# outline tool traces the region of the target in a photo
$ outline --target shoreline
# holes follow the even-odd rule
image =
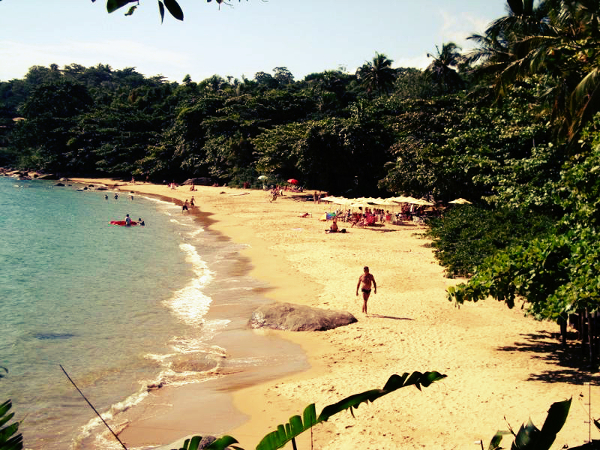
[[[252,369],[246,369],[239,373],[224,370],[225,375],[199,383],[173,387],[168,385],[152,391],[153,398],[132,408],[133,412],[123,413],[120,422],[125,420],[125,424],[119,427],[119,436],[129,446],[148,448],[157,448],[155,443],[151,444],[158,434],[162,435],[158,440],[161,444],[170,443],[163,448],[168,449],[181,442],[182,433],[175,430],[192,430],[200,424],[212,423],[211,427],[200,426],[194,434],[209,434],[219,436],[230,432],[231,428],[247,421],[249,417],[234,404],[234,396],[237,391],[307,370],[306,362],[291,359],[283,371],[277,367]],[[238,252],[238,258],[243,266],[241,275],[245,274],[264,283],[267,276],[255,276],[256,268],[252,262],[258,259],[262,261],[259,241],[253,241],[252,236],[246,236],[242,239],[234,239],[214,226],[224,219],[214,219],[215,212],[203,210],[197,206],[187,212],[206,229],[211,231],[217,235],[217,240],[230,241],[245,246]],[[145,196],[181,206],[184,200],[182,194],[186,194],[181,186],[175,191],[163,186],[146,183],[133,184],[106,179],[70,178],[68,184],[107,186],[110,192],[119,191],[122,197],[132,192],[139,196]],[[285,345],[276,341],[282,340],[300,348],[301,344],[274,330],[258,330],[255,339],[272,340],[279,348]],[[267,287],[253,289],[256,293],[272,299],[272,292],[277,289],[272,283],[267,283]],[[186,402],[190,399],[201,399],[202,408],[189,408]],[[261,265],[265,271],[274,270],[278,263],[271,264],[270,257]],[[163,410],[147,414],[155,405],[162,406]],[[237,195],[237,190],[230,190],[229,195]],[[250,256],[256,249],[258,255]],[[172,405],[165,409],[163,405]],[[229,353],[229,346],[225,346]]]
[[[459,281],[446,279],[425,239],[414,235],[424,230],[417,226],[389,226],[378,229],[349,229],[347,234],[325,235],[325,223],[317,220],[327,207],[283,198],[269,204],[266,193],[227,188],[197,186],[196,205],[212,221],[210,228],[248,247],[240,253],[252,262],[251,276],[269,284],[265,295],[270,299],[350,311],[359,319],[358,323],[326,332],[310,333],[272,332],[302,346],[307,355],[309,370],[246,387],[236,386],[232,391],[234,407],[250,419],[227,430],[245,449],[256,445],[263,436],[315,401],[318,413],[323,407],[355,393],[381,387],[393,373],[436,370],[449,377],[421,391],[403,389],[355,411],[355,419],[345,412],[314,428],[314,448],[335,449],[342,447],[374,449],[417,448],[468,448],[481,439],[486,445],[498,429],[507,429],[507,421],[515,429],[530,418],[540,428],[552,403],[572,397],[595,405],[600,396],[594,389],[589,399],[587,383],[598,385],[598,375],[581,372],[563,361],[556,325],[524,317],[521,311],[490,300],[456,307],[446,299],[445,288]],[[73,178],[86,183],[116,185],[117,189],[172,198],[180,202],[192,195],[184,185],[172,192],[165,186],[97,179]],[[583,444],[588,438],[587,412],[575,404],[554,446]],[[378,285],[378,294],[370,296],[370,317],[362,315],[354,290],[363,265],[369,265]],[[298,217],[308,211],[313,217]],[[195,410],[203,411],[200,403]]]

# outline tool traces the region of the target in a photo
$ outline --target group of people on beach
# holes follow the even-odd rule
[[[129,215],[130,214],[126,214],[125,221],[125,226],[129,227],[132,226],[133,223]],[[143,219],[142,218],[138,218],[137,224],[141,226],[145,226],[145,223]]]
[[[132,202],[134,199],[134,197],[133,192],[130,192],[129,197]],[[116,191],[113,198],[116,200],[120,199],[119,198],[119,195]],[[105,200],[108,200],[109,198],[107,194],[104,195]]]
[[[190,200],[186,199],[182,205],[182,213],[186,212],[184,211],[189,211],[189,208],[195,206],[195,199],[193,195]]]

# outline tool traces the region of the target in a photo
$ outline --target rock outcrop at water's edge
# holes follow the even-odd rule
[[[351,314],[345,311],[329,310],[316,308],[288,303],[275,303],[262,306],[254,311],[249,322],[250,326],[254,328],[268,328],[281,330],[298,331],[324,331],[357,322],[357,319]]]

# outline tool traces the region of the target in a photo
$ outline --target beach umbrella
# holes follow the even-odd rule
[[[401,206],[398,203],[395,199],[391,198],[386,198],[388,199],[382,199],[381,201],[377,202],[378,205],[384,207],[383,209],[387,209],[387,207],[391,208],[393,212],[397,207]]]
[[[431,202],[421,199],[417,199],[414,203],[414,204],[426,206],[433,206],[434,204],[435,203]]]
[[[422,199],[418,199],[411,197],[407,197],[401,196],[403,197],[397,197],[393,199],[398,202],[403,203],[407,203],[417,205],[433,206],[435,204],[433,203]]]
[[[376,203],[378,199],[377,199],[370,197],[362,197],[354,199],[353,198],[353,202],[356,203],[361,203],[365,205],[370,204],[376,204]]]
[[[401,203],[405,202],[405,199],[409,197],[402,196],[398,196],[396,197],[392,197],[387,200],[390,200],[397,203]]]
[[[296,179],[290,178],[292,179],[288,179],[287,182],[291,184],[295,184],[294,185],[298,184],[298,180]]]
[[[258,180],[263,180],[268,178],[266,175],[262,175],[258,177]]]
[[[397,197],[392,197],[392,200],[398,203],[412,203],[418,199],[408,196],[399,196]]]
[[[460,198],[449,202],[449,203],[454,204],[471,204],[471,202],[465,199],[461,198]]]
[[[334,199],[330,201],[335,204],[342,205],[347,205],[353,202],[349,199],[347,199],[343,197],[334,197]]]
[[[360,202],[355,202],[348,205],[352,208],[360,208],[364,207],[365,204]]]
[[[398,202],[392,198],[388,198],[384,199],[378,198],[379,199],[375,199],[374,203],[378,205],[385,206],[398,206]]]

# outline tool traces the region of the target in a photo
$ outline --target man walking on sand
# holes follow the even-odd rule
[[[373,286],[375,295],[377,291],[376,282],[373,275],[369,271],[369,269],[366,265],[364,268],[364,272],[359,278],[356,290],[356,295],[359,296],[359,287],[361,288],[363,295],[363,301],[364,299],[362,310],[363,313],[367,314],[367,304],[371,291],[371,286]]]

